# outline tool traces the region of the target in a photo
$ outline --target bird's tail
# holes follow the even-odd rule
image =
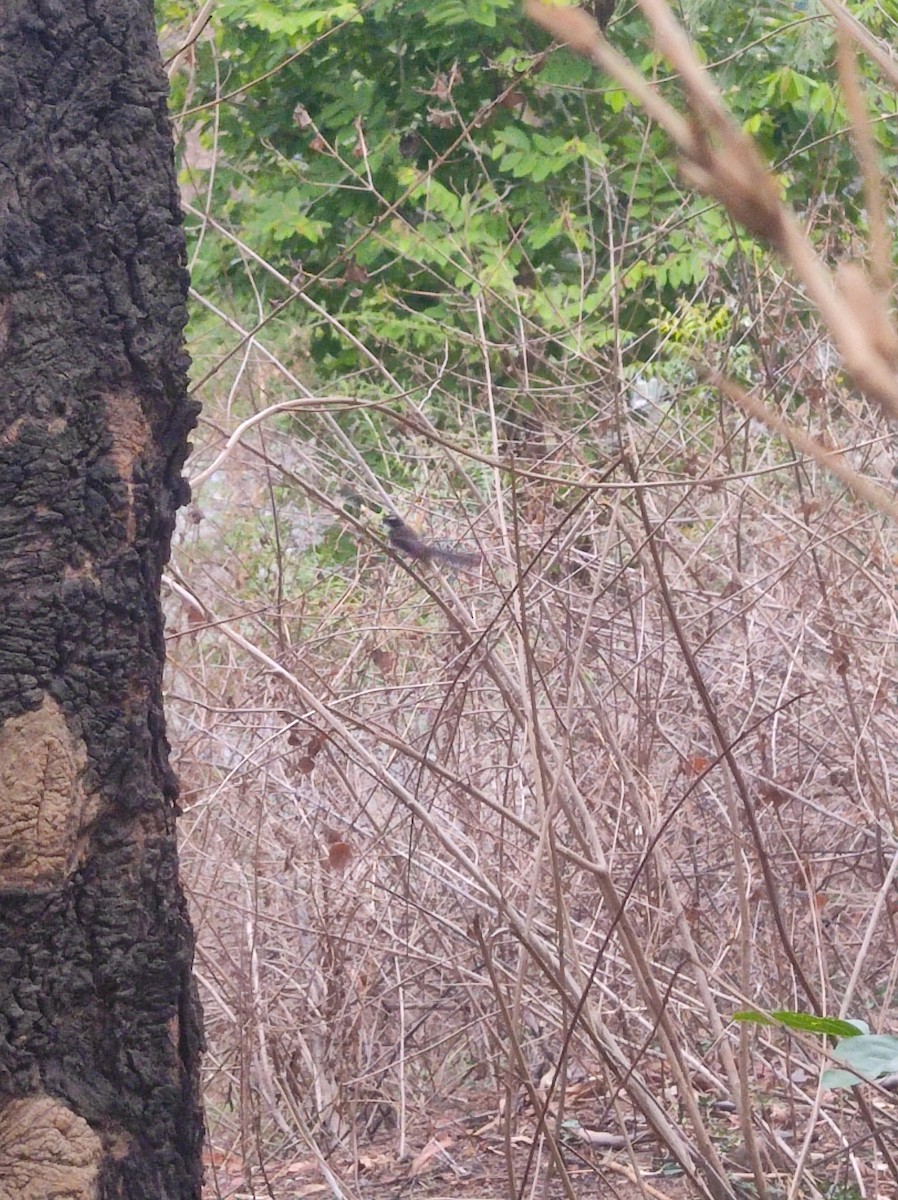
[[[431,557],[455,567],[470,569],[477,567],[482,561],[482,554],[476,553],[455,551],[431,544],[429,550]]]

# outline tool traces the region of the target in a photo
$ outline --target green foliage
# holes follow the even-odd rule
[[[742,1010],[733,1014],[733,1020],[748,1023],[771,1025],[779,1024],[785,1027],[801,1031],[843,1038],[861,1037],[866,1031],[866,1026],[860,1029],[858,1024],[836,1018],[818,1017],[814,1015],[786,1010],[773,1010],[768,1015],[751,1010]]]
[[[824,1087],[834,1089],[857,1086],[864,1079],[873,1081],[898,1071],[898,1037],[890,1035],[873,1035],[864,1021],[847,1021],[836,1018],[819,1017],[787,1010],[777,1010],[764,1014],[751,1010],[743,1010],[733,1014],[733,1019],[740,1022],[773,1025],[778,1024],[788,1028],[838,1038],[838,1042],[831,1051],[832,1057],[849,1069],[825,1068],[820,1079]]]
[[[833,1183],[826,1188],[823,1192],[825,1200],[863,1200],[863,1194],[856,1184],[840,1183]]]
[[[856,1086],[860,1081],[858,1076],[870,1080],[875,1080],[898,1071],[898,1037],[890,1035],[877,1035],[865,1034],[840,1041],[833,1051],[833,1057],[853,1070],[841,1070],[837,1068],[828,1068],[823,1072],[822,1081],[824,1086],[832,1089]]]
[[[196,43],[194,72],[174,76],[174,105],[215,163],[214,171],[190,165],[191,181],[218,220],[282,275],[301,273],[307,294],[368,345],[406,391],[422,385],[424,362],[446,358],[443,386],[463,396],[482,367],[485,343],[496,384],[518,388],[522,341],[539,344],[526,376],[530,386],[593,381],[605,366],[605,347],[618,344],[633,371],[664,345],[668,379],[678,375],[697,345],[724,344],[735,330],[721,291],[728,279],[759,276],[770,269],[766,253],[741,235],[719,208],[685,191],[671,172],[668,141],[620,91],[580,58],[547,47],[545,35],[525,21],[515,0],[278,0],[221,0],[209,35]],[[691,33],[735,113],[780,171],[784,189],[799,208],[819,207],[824,192],[829,212],[861,220],[856,168],[832,66],[833,25],[814,4],[690,2],[685,9]],[[195,266],[196,287],[223,289],[237,318],[255,324],[262,306],[285,299],[284,287],[226,239],[205,230]],[[292,306],[289,321],[305,323],[304,343],[321,381],[369,366],[356,347],[331,324]],[[611,28],[612,41],[659,76],[662,89],[677,101],[678,85],[656,59],[637,11],[624,8]],[[170,1],[161,5],[163,23],[186,24],[184,5]],[[874,33],[885,30],[883,16],[873,4],[859,6]],[[896,152],[884,123],[877,131],[893,160]]]

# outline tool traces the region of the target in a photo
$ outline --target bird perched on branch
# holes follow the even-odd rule
[[[441,562],[451,566],[470,569],[481,563],[481,555],[477,553],[460,552],[447,549],[437,543],[425,541],[405,522],[398,515],[387,515],[384,519],[384,523],[387,528],[390,545],[397,551],[421,563]]]

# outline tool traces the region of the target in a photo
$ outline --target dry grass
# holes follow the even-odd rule
[[[632,413],[619,386],[595,387],[585,424],[568,397],[583,382],[580,358],[532,381],[539,414],[524,437],[507,422],[508,399],[486,373],[471,383],[471,404],[492,415],[492,438],[441,437],[415,413],[385,425],[388,452],[416,461],[416,490],[389,500],[456,542],[483,548],[483,570],[456,576],[411,567],[385,551],[374,521],[342,512],[346,489],[380,500],[385,492],[337,430],[334,414],[349,398],[312,399],[252,425],[202,488],[180,531],[170,583],[169,714],[184,794],[183,856],[199,937],[197,970],[207,1023],[206,1091],[214,1162],[238,1161],[241,1189],[293,1195],[271,1164],[312,1161],[317,1186],[339,1196],[371,1195],[364,1164],[388,1151],[392,1174],[415,1188],[449,1145],[422,1155],[440,1133],[496,1138],[495,1176],[511,1196],[554,1181],[552,1195],[594,1195],[601,1147],[589,1147],[589,1130],[620,1135],[614,1158],[646,1189],[651,1168],[674,1163],[699,1195],[757,1195],[896,1194],[894,1103],[887,1095],[819,1092],[820,1044],[779,1029],[733,1025],[735,1010],[785,1008],[862,1017],[880,1032],[896,1032],[896,686],[892,453],[887,416],[889,350],[876,309],[859,316],[796,245],[778,198],[743,172],[732,211],[772,242],[798,276],[827,290],[820,328],[793,319],[774,272],[752,279],[749,346],[790,345],[764,364],[762,398],[793,445],[738,411],[739,388],[719,371],[716,390],[692,384],[649,420]],[[700,184],[726,204],[733,198],[727,127],[669,37],[667,48],[712,131],[683,123]],[[251,343],[230,396],[254,413],[301,390],[301,382]],[[215,460],[239,420],[211,389],[194,476]],[[317,531],[337,521],[357,544],[353,555],[321,565],[308,548]],[[857,391],[820,347],[831,338],[865,363]],[[449,405],[450,388],[434,364],[432,390]],[[746,219],[746,206],[761,195],[764,218]],[[464,1168],[455,1160],[453,1194],[464,1194]],[[521,1162],[519,1136],[535,1151]]]

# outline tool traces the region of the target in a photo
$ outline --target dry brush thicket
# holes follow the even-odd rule
[[[880,1094],[863,1103],[818,1093],[819,1044],[781,1031],[734,1026],[734,1010],[785,1008],[864,1017],[876,1031],[896,1032],[895,828],[896,555],[888,380],[874,371],[856,387],[830,346],[889,365],[888,339],[841,297],[843,326],[809,320],[794,279],[815,295],[780,201],[745,170],[734,183],[726,125],[692,78],[685,95],[714,126],[683,122],[694,180],[768,240],[793,273],[769,263],[744,285],[744,346],[754,350],[758,402],[787,415],[798,445],[739,410],[740,389],[723,376],[684,388],[647,413],[607,367],[581,355],[540,364],[531,387],[540,414],[524,435],[507,418],[511,398],[484,376],[469,381],[469,405],[494,417],[491,438],[442,437],[418,419],[380,423],[387,453],[415,462],[415,490],[389,497],[404,515],[426,515],[434,534],[484,551],[482,569],[454,575],[410,568],[386,552],[373,514],[342,511],[347,490],[380,499],[353,450],[334,436],[335,412],[353,401],[313,397],[251,425],[197,492],[176,544],[169,593],[169,716],[183,790],[182,853],[199,933],[198,972],[209,1040],[205,1071],[212,1141],[247,1155],[356,1152],[387,1137],[399,1154],[415,1154],[443,1119],[539,1132],[562,1178],[561,1126],[569,1111],[591,1128],[652,1136],[650,1153],[676,1160],[704,1191],[723,1196],[741,1171],[761,1192],[811,1192],[839,1179],[887,1195],[894,1104]],[[225,400],[210,382],[193,475],[214,463],[240,418],[296,395],[284,370],[251,341]],[[309,547],[337,522],[355,550],[323,561]],[[458,395],[435,364],[429,380],[441,404]],[[332,1189],[355,1195],[353,1179],[332,1175]]]

